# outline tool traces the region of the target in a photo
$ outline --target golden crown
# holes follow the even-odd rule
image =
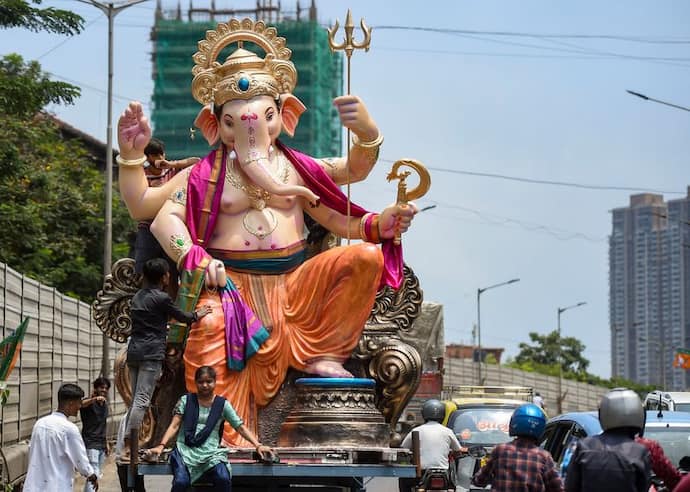
[[[275,28],[266,26],[263,21],[254,21],[247,18],[241,20],[233,19],[226,23],[219,23],[215,30],[206,30],[206,37],[198,43],[199,50],[192,56],[195,63],[193,70],[192,95],[197,101],[204,105],[211,103],[219,105],[234,99],[247,99],[260,95],[268,95],[275,98],[284,93],[292,93],[297,81],[297,74],[294,64],[290,61],[291,50],[287,48],[285,38],[278,36]],[[238,47],[221,65],[217,60],[222,49],[234,42],[238,42]],[[263,59],[242,47],[244,41],[254,43],[265,51],[266,55]]]

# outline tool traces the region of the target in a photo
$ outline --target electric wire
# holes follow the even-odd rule
[[[648,193],[669,194],[685,195],[686,191],[666,190],[645,187],[621,186],[617,185],[608,185],[588,184],[568,181],[550,180],[493,173],[455,169],[451,169],[432,166],[425,166],[430,170],[446,173],[507,180],[540,185],[558,186],[601,191],[618,191]],[[394,160],[383,158],[378,159],[383,162],[394,163]]]
[[[448,173],[500,179],[525,183],[552,186],[558,186],[582,189],[602,191],[620,191],[642,193],[675,194],[684,196],[685,192],[670,190],[663,190],[651,188],[609,185],[605,185],[587,184],[574,182],[550,180],[523,177],[500,174],[462,170],[445,169],[431,166],[426,166],[430,170]]]
[[[60,75],[53,72],[47,72],[47,74],[51,76],[69,83],[77,85],[80,87],[85,88],[103,95],[107,95],[107,91],[94,86],[83,83]],[[113,99],[122,101],[127,102],[138,100],[139,99],[126,96],[119,95],[113,93]],[[149,107],[151,103],[147,103],[142,101],[142,105]]]
[[[607,237],[599,237],[588,234],[545,225],[505,216],[483,212],[479,210],[455,204],[447,203],[435,200],[428,200],[438,205],[442,209],[437,209],[433,211],[425,212],[431,215],[454,220],[463,220],[458,217],[453,215],[444,215],[442,211],[444,209],[457,210],[475,215],[487,225],[502,227],[516,226],[528,232],[546,234],[560,241],[582,240],[592,243],[602,243],[607,242]]]
[[[632,36],[601,34],[555,34],[535,33],[512,31],[497,31],[456,29],[438,28],[418,26],[407,26],[381,25],[372,27],[378,30],[409,30],[453,34],[486,35],[513,37],[521,37],[545,39],[548,38],[561,39],[600,39],[631,42],[650,44],[690,44],[690,38],[681,37],[675,38],[664,36]]]
[[[57,49],[62,46],[66,43],[74,38],[74,36],[69,36],[64,39],[36,58],[38,60],[40,60]],[[99,20],[103,15],[102,13],[101,16],[98,16],[87,23],[82,30],[82,32]]]

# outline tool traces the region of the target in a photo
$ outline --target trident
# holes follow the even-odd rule
[[[346,52],[347,62],[347,66],[346,70],[347,76],[347,95],[350,95],[351,85],[351,56],[355,49],[363,49],[368,53],[371,40],[371,28],[366,27],[363,17],[360,21],[360,25],[365,39],[360,43],[355,42],[353,38],[354,26],[350,9],[348,9],[344,28],[345,34],[345,38],[343,42],[339,44],[335,44],[335,35],[339,28],[339,23],[337,18],[333,27],[328,30],[328,39],[331,52],[342,51]],[[349,222],[351,214],[350,184],[350,167],[349,163],[350,153],[350,148],[349,144],[351,136],[349,127],[347,133],[347,152],[346,175],[347,199],[347,220],[348,224],[347,233],[347,243],[350,244],[350,235]]]

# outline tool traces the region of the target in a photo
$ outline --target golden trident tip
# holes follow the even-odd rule
[[[354,24],[352,18],[351,10],[348,9],[344,28],[345,34],[344,41],[337,45],[334,38],[340,26],[337,18],[333,27],[328,29],[328,35],[329,45],[332,52],[344,50],[349,59],[355,49],[363,49],[368,52],[371,41],[371,28],[367,27],[363,18],[360,21],[360,26],[364,35],[363,41],[359,42],[354,41]]]

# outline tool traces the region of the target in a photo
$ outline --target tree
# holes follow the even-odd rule
[[[23,273],[86,301],[92,300],[102,284],[104,224],[104,180],[92,157],[77,140],[65,140],[61,135],[55,119],[40,111],[48,103],[72,104],[80,93],[79,88],[66,83],[51,81],[37,62],[25,62],[18,54],[3,56],[0,62],[0,198],[0,228],[4,233],[0,246],[0,260]],[[34,31],[43,30],[70,35],[80,32],[84,20],[73,13],[56,9],[38,9],[21,0],[4,0],[0,5],[0,27],[24,27]],[[113,201],[113,257],[117,259],[125,255],[128,249],[126,236],[133,226],[121,201]]]
[[[16,54],[11,54],[3,57],[0,61],[0,112],[22,118],[31,118],[49,103],[60,104],[73,104],[80,94],[80,88],[63,82],[51,81],[46,74],[42,73],[38,62],[32,61],[25,64],[21,56]]]
[[[28,2],[24,0],[3,0],[0,4],[0,27],[5,28],[14,28],[19,27],[28,29],[35,32],[42,31],[46,31],[58,34],[68,35],[72,35],[80,33],[83,27],[84,21],[82,17],[70,11],[52,8],[41,9],[33,6]],[[33,0],[30,2],[36,5],[41,5],[41,0]]]
[[[529,363],[546,366],[553,366],[558,367],[559,360],[564,373],[586,374],[589,364],[589,360],[582,355],[585,349],[585,345],[577,339],[573,337],[561,337],[556,329],[550,333],[543,335],[533,332],[528,333],[532,343],[532,345],[523,342],[519,344],[520,351],[515,360],[518,365]]]
[[[55,120],[42,114],[27,120],[0,114],[0,127],[4,136],[0,141],[0,203],[0,230],[8,231],[0,242],[0,260],[23,273],[86,301],[92,300],[102,284],[102,263],[104,220],[104,182],[102,174],[94,164],[92,156],[75,140],[65,141],[60,134]],[[117,197],[113,203],[113,239],[115,260],[127,253],[127,232],[133,228],[122,202]]]
[[[611,388],[620,387],[628,388],[637,392],[642,399],[647,393],[655,389],[654,385],[642,385],[616,376],[608,380],[586,372],[590,362],[582,355],[586,346],[575,338],[571,337],[560,338],[560,346],[562,350],[563,363],[562,367],[563,371],[562,376],[567,379],[575,380],[589,384]],[[506,361],[506,366],[530,372],[534,372],[551,376],[558,376],[559,346],[558,330],[552,332],[542,336],[534,332],[529,333],[532,345],[523,342],[519,344],[520,351],[515,359]]]

